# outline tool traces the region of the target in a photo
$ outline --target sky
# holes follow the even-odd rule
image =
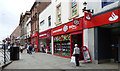
[[[0,41],[7,37],[9,37],[18,25],[19,25],[20,15],[23,11],[24,14],[26,11],[30,11],[30,10],[32,6],[35,1],[36,0],[0,0]]]

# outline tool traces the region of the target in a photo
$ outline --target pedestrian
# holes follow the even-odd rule
[[[35,43],[34,50],[36,53],[37,46]]]
[[[76,66],[79,66],[79,62],[78,57],[79,59],[80,50],[77,44],[75,44],[75,48],[74,49],[73,54],[75,57]]]
[[[23,48],[24,48],[22,44],[20,47],[20,52],[23,53]]]
[[[30,45],[29,48],[29,53],[32,54],[32,45]]]

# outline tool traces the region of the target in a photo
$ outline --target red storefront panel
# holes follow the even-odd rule
[[[34,44],[35,45],[36,43],[37,47],[36,51],[38,51],[38,33],[37,31],[36,33],[32,34],[31,35],[31,44],[33,44],[33,48],[34,48]],[[35,44],[33,43],[32,42],[34,41],[35,43]],[[34,39],[33,41],[32,39],[34,38]]]
[[[57,35],[64,34],[76,31],[81,30],[82,30],[82,18],[78,18],[80,19],[75,19],[75,20],[62,25],[52,29],[53,36]]]
[[[118,9],[116,10],[102,14],[103,15],[99,15],[95,17],[93,17],[91,21],[85,20],[85,18],[83,18],[83,29],[90,28],[92,27],[104,25],[112,23],[119,22],[120,20],[119,16],[120,18],[120,9]]]
[[[39,33],[39,39],[50,37],[51,37],[51,29],[47,30],[43,32]]]

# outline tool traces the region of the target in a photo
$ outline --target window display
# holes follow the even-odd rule
[[[59,55],[66,56],[70,57],[70,34],[66,34],[68,35],[62,35],[54,37],[54,44],[55,50],[55,54]]]

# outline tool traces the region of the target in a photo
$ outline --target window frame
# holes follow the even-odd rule
[[[73,19],[74,18],[79,16],[79,2],[76,0],[76,1],[77,5],[76,3],[77,7],[76,5],[77,13],[77,14],[72,16],[72,0],[71,0],[70,5],[70,15],[69,20]]]
[[[51,16],[49,16],[48,19],[48,25],[50,28],[51,24]]]
[[[105,2],[105,0],[102,0],[102,8],[106,6],[115,2],[117,1],[112,2],[112,0],[108,2]]]
[[[41,26],[45,24],[45,20],[42,20],[40,23]],[[44,24],[41,24],[42,23]]]
[[[60,11],[61,11],[61,15],[62,15],[62,7],[60,2],[56,7],[56,23],[54,24],[58,25],[62,23],[62,21],[61,23],[62,19],[62,16],[61,16],[61,21],[59,21],[58,23],[58,14],[57,16],[58,12],[58,8],[60,5],[61,9],[61,10]]]

